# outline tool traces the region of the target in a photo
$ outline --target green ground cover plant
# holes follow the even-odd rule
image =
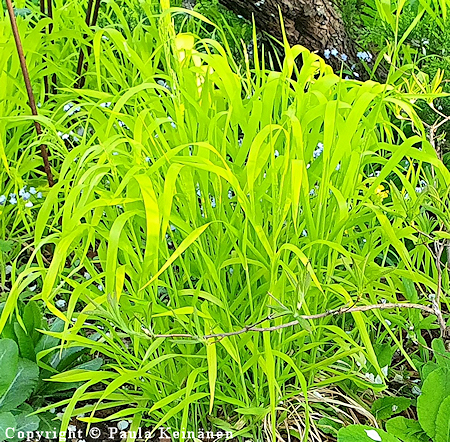
[[[448,307],[449,174],[415,107],[421,100],[426,104],[443,97],[439,75],[433,82],[400,82],[402,71],[392,70],[386,82],[348,80],[334,73],[324,60],[302,47],[285,44],[281,71],[273,70],[258,50],[250,58],[244,44],[242,64],[223,29],[196,12],[160,3],[103,3],[97,27],[86,26],[82,2],[55,2],[52,34],[42,32],[50,23],[33,4],[18,23],[37,100],[43,135],[36,137],[7,16],[1,18],[0,98],[0,282],[5,297],[0,319],[1,344],[25,359],[29,342],[53,341],[52,347],[36,348],[31,358],[59,389],[73,388],[70,397],[52,397],[34,407],[39,415],[64,408],[60,423],[64,431],[75,418],[86,423],[131,419],[131,430],[139,427],[231,431],[234,436],[258,441],[290,436],[319,442],[328,434],[336,440],[340,428],[351,423],[365,424],[340,430],[339,441],[356,432],[366,435],[385,421],[371,405],[398,375],[403,381],[430,357],[427,334],[445,332]],[[48,187],[38,148],[43,142],[49,150],[55,185]],[[85,48],[84,87],[76,88],[79,47]],[[26,311],[39,311],[56,326],[30,325]],[[83,356],[63,367],[48,360],[61,352]],[[54,84],[55,92],[46,95],[44,77]],[[212,27],[217,39],[203,36]],[[414,394],[409,384],[406,399]]]

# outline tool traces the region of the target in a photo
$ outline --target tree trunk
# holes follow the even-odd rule
[[[278,39],[282,39],[281,27],[278,6],[281,11],[288,40],[291,45],[299,44],[312,51],[317,51],[321,56],[328,55],[326,50],[332,51],[334,48],[338,52],[337,56],[330,54],[327,61],[336,69],[340,69],[343,61],[347,60],[349,64],[356,61],[356,51],[353,43],[346,32],[342,18],[329,0],[220,0],[223,5],[248,19],[254,15],[256,24],[259,29],[268,33]]]

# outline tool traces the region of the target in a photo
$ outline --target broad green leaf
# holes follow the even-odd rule
[[[16,342],[10,339],[0,339],[0,373],[3,373],[0,377],[0,397],[7,391],[14,379],[17,372],[19,360],[18,352],[18,348]]]
[[[401,442],[397,438],[391,435],[380,429],[375,429],[375,428],[363,425],[352,425],[342,428],[338,433],[338,442],[382,442]]]
[[[4,412],[12,410],[28,399],[38,382],[39,372],[38,366],[32,361],[25,359],[19,359],[17,370],[8,388],[0,397],[0,412]]]
[[[450,368],[439,368],[439,369],[432,371],[425,380],[422,387],[422,393],[417,400],[417,408],[418,418],[421,425],[430,438],[435,438],[436,434],[436,423],[440,407],[450,395]]]

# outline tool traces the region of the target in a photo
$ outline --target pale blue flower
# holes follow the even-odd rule
[[[336,56],[334,57],[338,56],[339,52],[338,53],[337,49],[333,48],[331,50],[331,55]]]
[[[55,302],[56,307],[60,309],[64,308],[66,305],[66,301],[64,299],[60,299]]]
[[[327,59],[331,58],[330,57],[330,53],[331,53],[329,49],[325,49],[324,52],[324,57]]]
[[[33,207],[33,203],[30,201],[28,201],[25,205],[25,207],[29,208]]]
[[[29,192],[24,192],[21,196],[24,201],[26,201],[30,199],[31,195],[31,193]]]
[[[97,287],[99,291],[103,291],[104,289],[103,285],[102,284],[98,284],[100,285],[97,285]]]
[[[341,58],[345,63],[348,59],[348,56],[345,54],[341,54]]]
[[[29,192],[30,194],[35,195],[37,192],[35,187],[30,187]]]
[[[38,199],[42,199],[43,197],[43,196],[42,192],[38,192],[36,196]]]
[[[316,159],[323,153],[324,147],[323,143],[319,142],[316,149],[313,153],[313,158]]]
[[[70,110],[74,105],[74,103],[70,102],[71,103],[67,103],[63,108],[64,111],[66,112],[70,111]]]
[[[91,279],[91,275],[87,272],[83,272],[85,273],[83,275],[86,280],[87,280]]]
[[[6,199],[7,199],[5,195],[0,195],[0,205],[4,205],[6,201]]]

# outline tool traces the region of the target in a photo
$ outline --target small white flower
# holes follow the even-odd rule
[[[42,192],[38,192],[36,196],[38,199],[42,199],[43,197],[43,196]]]
[[[37,192],[35,187],[30,187],[29,192],[30,194],[35,195]]]
[[[146,155],[145,160],[148,164],[151,160],[151,158],[147,156]]]
[[[66,113],[67,112],[75,105],[71,102],[67,104],[63,107],[63,109]]]
[[[30,201],[28,201],[25,205],[25,207],[29,208],[33,207],[33,203]]]
[[[29,286],[28,289],[33,292],[36,290],[37,286],[36,284],[32,286]]]
[[[229,270],[229,272],[232,276],[234,272],[234,271],[235,270],[231,267]]]
[[[422,393],[421,389],[416,385],[415,384],[412,388],[411,392],[415,395],[418,396],[420,396]]]
[[[365,375],[364,375],[367,380],[372,383],[375,383],[375,378],[373,374],[371,373],[365,373]]]
[[[118,421],[117,428],[122,431],[128,428],[129,426],[129,422],[124,420],[123,420],[119,422]]]
[[[69,134],[62,134],[61,138],[63,138],[61,139],[65,141],[67,140],[71,137],[70,136]]]
[[[119,154],[119,153],[115,151],[111,154],[114,156],[120,155]]]
[[[307,237],[308,235],[308,233],[306,229],[303,230],[301,235],[304,237]]]
[[[110,102],[103,102],[105,103],[100,103],[100,107],[104,108],[108,108],[110,107],[112,103]]]
[[[12,266],[10,265],[6,265],[5,268],[5,274],[7,275],[11,274],[12,270]]]
[[[390,320],[386,319],[385,320],[386,325],[391,326],[392,324]]]
[[[392,411],[395,412],[398,410],[398,406],[394,404],[393,406],[392,404]]]
[[[366,433],[369,438],[373,440],[378,442],[382,441],[381,436],[376,432],[378,431],[372,430],[365,430]]]
[[[53,414],[54,414],[56,410],[57,409],[53,408],[48,411]]]
[[[232,190],[228,190],[228,198],[231,199],[234,197],[234,192]]]
[[[58,307],[60,309],[64,308],[66,305],[66,301],[64,299],[60,299],[55,302],[56,307]]]
[[[319,142],[316,149],[313,153],[313,158],[316,159],[323,153],[324,147],[323,143]]]
[[[6,199],[7,199],[5,195],[0,195],[0,205],[4,205],[6,201]]]
[[[279,151],[277,150],[275,150],[274,153],[275,158],[277,158],[279,155]]]
[[[17,199],[14,197],[10,197],[9,203],[12,205],[13,205],[17,204]]]
[[[103,291],[104,289],[103,285],[102,284],[98,284],[97,287],[99,291]]]
[[[386,376],[388,375],[388,366],[383,367],[381,369],[381,371],[385,377]]]
[[[91,275],[87,272],[84,272],[83,277],[87,280],[91,279]]]

